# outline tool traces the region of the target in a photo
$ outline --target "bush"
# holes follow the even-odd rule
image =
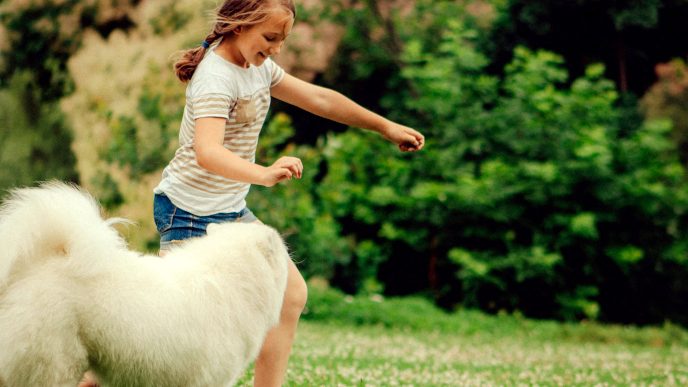
[[[72,137],[64,116],[55,102],[45,102],[40,100],[40,94],[30,73],[22,71],[14,75],[6,89],[0,89],[0,166],[0,199],[4,196],[8,188],[33,185],[38,181],[57,179],[74,182],[78,182],[78,176],[76,172],[76,159],[70,148]]]
[[[592,64],[579,79],[569,79],[560,56],[550,52],[517,48],[502,78],[487,73],[488,60],[476,49],[477,34],[462,22],[412,13],[435,5],[421,1],[403,23],[393,25],[406,44],[392,63],[399,63],[398,73],[389,76],[391,88],[382,101],[391,117],[422,130],[427,136],[427,148],[417,155],[402,155],[367,134],[353,131],[328,137],[323,153],[327,172],[318,188],[316,201],[339,222],[343,234],[357,244],[372,242],[381,256],[374,259],[357,254],[332,283],[350,291],[361,290],[362,273],[378,272],[377,277],[388,296],[429,290],[440,304],[450,309],[458,304],[491,312],[520,311],[532,317],[643,323],[688,322],[688,288],[681,279],[688,275],[686,221],[688,206],[686,175],[670,137],[670,126],[658,120],[633,126],[617,108],[618,96],[612,83],[604,77],[604,66]],[[446,20],[444,27],[436,29],[433,20]]]
[[[576,324],[526,319],[522,315],[501,313],[495,317],[475,310],[459,309],[452,312],[447,312],[438,308],[430,301],[421,297],[385,298],[379,295],[366,295],[350,296],[329,287],[320,280],[312,280],[309,286],[309,301],[301,319],[312,321],[324,322],[335,325],[374,325],[392,329],[428,332],[436,331],[466,336],[481,336],[493,339],[523,337],[529,340],[546,342],[563,341],[599,343],[630,344],[656,347],[661,346],[688,345],[688,332],[680,327],[666,322],[662,327],[644,328],[616,325],[603,325],[591,322]]]

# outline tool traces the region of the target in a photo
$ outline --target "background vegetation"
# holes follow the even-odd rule
[[[445,308],[477,308],[494,313],[504,311],[532,317],[643,324],[688,323],[688,187],[686,177],[688,154],[686,44],[688,5],[683,1],[594,2],[494,0],[456,1],[321,1],[299,5],[299,23],[333,25],[340,43],[326,70],[316,71],[314,81],[338,89],[368,107],[423,131],[428,139],[424,152],[406,156],[371,133],[346,129],[277,103],[261,140],[259,162],[270,162],[283,153],[303,158],[305,179],[269,189],[253,188],[249,205],[261,219],[283,231],[306,277],[323,279],[349,294],[420,295]],[[171,53],[195,45],[206,32],[212,1],[136,1],[5,0],[0,7],[0,118],[0,186],[6,188],[56,178],[79,182],[95,194],[111,214],[138,220],[139,227],[124,230],[134,247],[155,251],[158,243],[151,219],[152,189],[175,148],[184,90],[170,71]],[[294,50],[305,63],[312,53]]]

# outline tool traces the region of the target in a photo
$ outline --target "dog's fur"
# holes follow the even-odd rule
[[[251,361],[255,359],[269,329],[278,323],[287,278],[288,252],[278,233],[266,225],[229,223],[210,227],[207,236],[191,240],[161,258],[130,251],[111,223],[101,218],[99,205],[91,196],[74,186],[53,182],[40,187],[15,190],[0,209],[0,386],[76,386],[85,370],[92,369],[103,386],[217,386],[234,384]]]

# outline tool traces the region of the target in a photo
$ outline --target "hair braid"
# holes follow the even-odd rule
[[[181,57],[174,65],[174,69],[177,76],[182,82],[186,82],[190,80],[198,65],[205,55],[207,48],[200,46],[184,51]],[[211,44],[221,36],[212,31],[205,39],[204,42]]]

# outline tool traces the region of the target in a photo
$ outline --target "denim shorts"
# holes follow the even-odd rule
[[[199,216],[195,215],[175,206],[165,194],[155,194],[154,199],[154,220],[158,231],[160,235],[160,249],[165,250],[169,249],[176,243],[192,238],[206,235],[206,231],[208,224],[212,223],[235,222],[243,222],[247,223],[259,221],[247,207],[238,212],[221,213],[205,216]]]

